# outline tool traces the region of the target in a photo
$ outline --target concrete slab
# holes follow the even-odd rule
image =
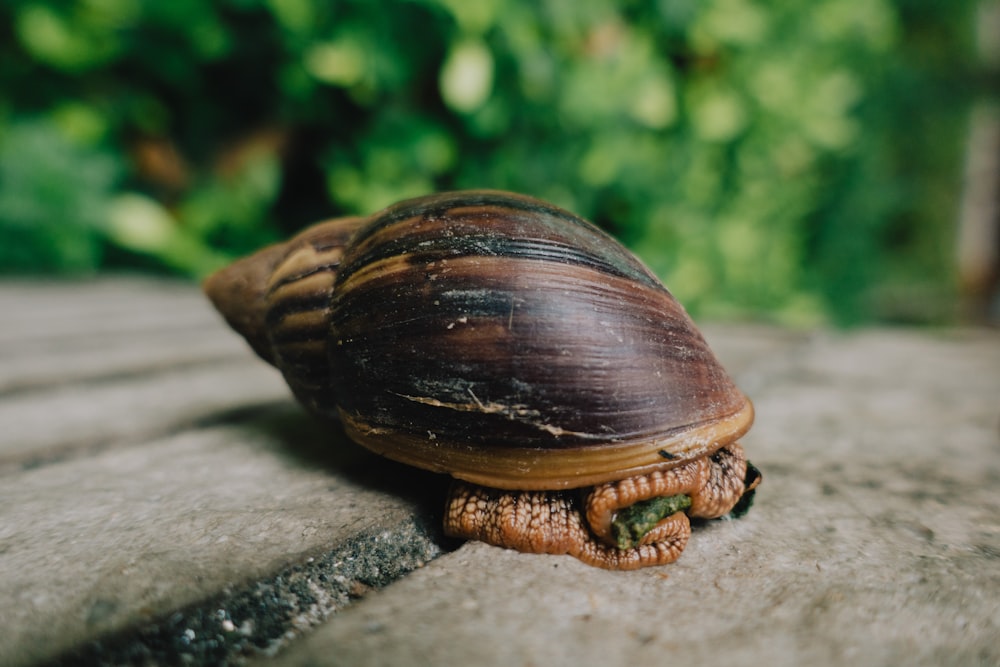
[[[182,646],[157,656],[155,644],[137,639],[143,633],[156,637],[156,625],[166,624],[178,634],[192,633],[189,654],[219,657],[244,645],[265,649],[344,604],[355,589],[380,585],[436,556],[439,550],[430,537],[434,529],[413,517],[425,515],[417,494],[388,493],[367,476],[368,456],[348,446],[338,454],[320,452],[321,438],[275,445],[297,430],[298,412],[291,421],[281,414],[264,415],[238,426],[226,425],[186,431],[167,438],[34,469],[4,479],[0,503],[0,619],[4,665],[28,665],[83,645],[87,650],[66,660],[75,665],[87,656],[109,662],[117,655],[144,654],[170,664],[180,660]],[[257,599],[262,586],[284,590],[263,601]],[[140,627],[139,635],[115,640],[113,634]],[[179,621],[168,622],[173,611],[182,612]],[[289,578],[299,579],[299,588],[288,585]],[[206,604],[216,616],[205,619]],[[97,638],[103,645],[86,647]]]
[[[425,493],[440,495],[440,481],[405,476],[317,423],[293,403],[278,373],[259,362],[208,306],[194,286],[163,286],[142,281],[101,281],[86,284],[2,285],[0,299],[11,327],[4,327],[0,359],[8,384],[0,384],[0,600],[0,665],[174,663],[190,661],[211,665],[246,652],[269,651],[367,591],[387,583],[439,554]],[[107,368],[93,362],[94,356],[111,359]],[[72,369],[65,378],[57,373],[60,363]]]
[[[28,283],[0,283],[0,312],[10,313],[0,330],[0,396],[38,390],[81,382],[97,382],[223,362],[228,359],[244,362],[252,356],[245,347],[236,344],[230,332],[219,324],[219,316],[192,285],[147,281],[95,280],[90,282],[46,284]]]
[[[0,367],[15,369],[0,386],[0,599],[0,664],[22,667],[50,664],[236,664],[254,655],[267,664],[604,665],[635,661],[748,664],[999,664],[1000,651],[1000,333],[993,331],[791,332],[764,326],[707,326],[708,340],[756,404],[759,421],[743,443],[766,477],[754,508],[744,519],[698,525],[683,557],[674,565],[628,573],[602,572],[565,557],[523,555],[477,544],[454,545],[436,535],[446,480],[391,464],[355,448],[295,408],[277,374],[259,363],[210,310],[194,287],[123,279],[73,285],[1,284]]]
[[[835,665],[1000,665],[1000,338],[996,333],[875,331],[840,335],[817,335],[781,351],[739,361],[739,379],[756,400],[759,420],[744,445],[766,478],[753,509],[744,519],[697,526],[685,553],[674,565],[628,573],[597,571],[566,557],[524,555],[471,543],[341,613],[274,661],[278,665],[597,665],[620,664]],[[718,329],[709,331],[726,348],[739,349],[739,342]]]

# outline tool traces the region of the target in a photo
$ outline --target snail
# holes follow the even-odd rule
[[[761,479],[737,441],[753,423],[753,405],[728,376],[685,311],[653,273],[607,233],[571,213],[531,197],[498,191],[466,191],[431,195],[401,202],[371,216],[333,219],[307,229],[286,242],[268,247],[211,275],[203,285],[211,301],[261,358],[279,368],[295,396],[313,413],[340,421],[350,439],[387,458],[455,477],[445,511],[445,534],[533,553],[569,554],[589,564],[610,569],[630,569],[673,562],[687,545],[691,517],[715,518],[745,512]]]

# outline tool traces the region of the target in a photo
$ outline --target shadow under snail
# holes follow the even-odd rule
[[[280,370],[296,397],[313,412],[341,421],[350,439],[390,459],[455,477],[445,515],[445,533],[532,553],[569,554],[594,566],[625,570],[673,562],[688,542],[691,517],[715,518],[745,511],[761,478],[737,442],[754,420],[751,402],[735,387],[680,304],[644,265],[609,235],[571,213],[527,196],[493,191],[442,193],[404,201],[368,217],[341,218],[319,223],[286,242],[266,248],[212,275],[204,290],[230,325],[245,337],[257,354]]]

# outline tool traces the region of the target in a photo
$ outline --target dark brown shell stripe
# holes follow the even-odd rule
[[[365,377],[383,392],[363,392],[372,403],[356,409],[369,419],[380,414],[379,424],[399,428],[421,421],[410,413],[438,401],[466,414],[447,415],[448,425],[454,428],[456,419],[470,422],[462,440],[491,441],[504,431],[522,446],[575,446],[586,440],[628,440],[687,426],[719,416],[720,395],[725,398],[725,376],[706,376],[714,371],[703,344],[680,326],[663,326],[642,318],[642,294],[634,294],[626,301],[639,317],[624,318],[614,314],[629,286],[611,283],[612,290],[571,290],[574,275],[563,265],[535,263],[526,279],[545,280],[545,288],[528,289],[491,280],[490,271],[510,271],[510,261],[478,261],[476,266],[455,266],[450,276],[462,287],[444,284],[430,295],[435,311],[404,303],[343,320],[339,314],[361,306],[353,299],[390,303],[397,283],[413,280],[404,273],[352,284],[334,310],[334,327],[345,367],[358,369],[357,379],[337,368],[347,387]],[[683,360],[666,357],[668,346],[687,355]],[[483,422],[504,420],[502,432]],[[347,408],[358,399],[345,397],[341,404]],[[400,397],[421,406],[400,404]]]
[[[331,349],[339,406],[355,429],[422,439],[439,448],[522,448],[547,450],[585,447],[599,443],[653,440],[744,411],[747,402],[732,384],[681,307],[635,258],[597,229],[572,215],[529,199],[480,193],[470,196],[435,196],[420,205],[394,207],[376,218],[355,240],[339,271],[331,315],[335,347]],[[679,459],[690,450],[719,446],[710,442],[680,449]]]
[[[638,260],[596,227],[551,205],[510,193],[476,192],[435,195],[402,203],[372,217],[328,221],[231,265],[206,281],[205,290],[227,320],[264,359],[278,366],[298,398],[315,412],[340,417],[352,439],[391,458],[489,486],[510,489],[550,489],[592,485],[664,469],[710,453],[742,436],[753,420],[753,407],[731,382],[680,305]]]
[[[367,221],[362,218],[346,218],[319,223],[289,241],[287,254],[274,270],[267,285],[265,321],[276,365],[280,368],[298,398],[314,409],[331,399],[331,377],[327,355],[330,308],[334,283],[346,245],[359,227]]]
[[[634,279],[654,289],[666,290],[657,278],[631,254],[612,251],[618,246],[618,242],[594,225],[562,209],[532,198],[499,192],[475,191],[440,194],[400,203],[375,216],[353,241],[352,251],[339,271],[344,281],[359,269],[384,259],[405,254],[415,263],[431,263],[437,260],[468,255],[547,260],[572,264],[589,265],[602,272]]]

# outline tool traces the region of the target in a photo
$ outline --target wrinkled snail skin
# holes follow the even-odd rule
[[[266,248],[209,278],[204,289],[225,318],[263,359],[279,368],[298,399],[315,413],[340,420],[351,439],[386,457],[457,478],[446,513],[446,533],[525,551],[569,554],[596,566],[625,570],[675,560],[689,536],[688,516],[718,517],[727,513],[760,482],[737,442],[753,422],[752,404],[733,384],[682,307],[650,271],[616,241],[586,221],[542,201],[506,192],[471,191],[439,194],[402,202],[366,218],[343,218],[318,224],[283,244]],[[662,519],[636,546],[618,548],[607,529],[618,511],[643,499],[679,495],[691,497],[691,507]]]
[[[580,500],[578,495],[566,492],[509,492],[458,482],[453,485],[444,520],[446,533],[530,553],[569,554],[588,564],[608,569],[625,570],[671,563],[679,557],[690,537],[689,517],[717,518],[728,513],[743,495],[757,487],[759,476],[746,481],[748,465],[741,447],[732,443],[709,458],[700,458],[677,467],[594,487]],[[673,496],[679,494],[691,496],[693,503],[688,512],[676,512],[660,520],[635,547],[617,548],[610,526],[616,512],[637,502],[660,496]]]

